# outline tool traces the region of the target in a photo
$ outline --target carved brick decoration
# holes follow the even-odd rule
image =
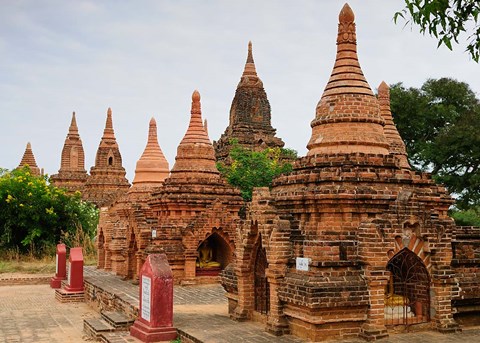
[[[283,147],[284,143],[281,139],[274,136],[276,131],[271,125],[271,108],[262,82],[257,74],[253,57],[251,41],[249,42],[247,59],[241,79],[237,87],[234,98],[231,105],[229,125],[218,141],[214,143],[216,157],[218,161],[228,162],[228,157],[231,147],[231,140],[237,140],[239,145],[257,151],[263,150],[268,147]]]
[[[196,90],[192,96],[191,119],[186,133],[178,147],[175,164],[171,171],[170,177],[165,180],[164,185],[153,192],[151,200],[149,204],[158,222],[154,228],[156,232],[156,237],[152,239],[152,246],[150,250],[161,248],[167,255],[176,283],[205,282],[211,281],[215,273],[198,269],[196,265],[199,246],[207,239],[212,247],[214,260],[223,268],[231,262],[235,248],[234,244],[235,226],[238,220],[238,212],[243,203],[239,191],[228,185],[216,169],[214,149],[202,122],[200,102],[200,95]]]
[[[57,187],[63,188],[72,194],[76,191],[82,191],[85,183],[88,177],[87,172],[85,169],[85,158],[83,146],[78,130],[76,121],[75,112],[73,112],[70,127],[62,150],[61,161],[61,165],[58,174],[52,175],[51,178],[51,182]]]
[[[28,142],[20,163],[18,167],[19,168],[21,168],[28,165],[32,174],[32,175],[39,176],[40,174],[40,170],[37,165],[36,162],[31,146],[30,142]]]
[[[99,207],[102,207],[112,203],[116,199],[125,193],[129,189],[130,185],[125,176],[126,174],[124,167],[122,165],[122,159],[114,133],[112,118],[112,112],[110,107],[107,112],[106,126],[96,154],[95,164],[90,171],[90,176],[85,184],[84,189],[83,198],[94,203]]]
[[[453,220],[446,214],[453,201],[444,188],[435,184],[429,175],[412,171],[406,163],[404,145],[393,126],[383,85],[377,101],[364,77],[357,59],[354,15],[347,3],[340,12],[336,64],[316,112],[307,156],[296,160],[293,171],[274,180],[271,190],[255,189],[252,201],[246,209],[246,218],[240,221],[236,237],[236,260],[222,272],[222,283],[227,292],[230,316],[237,320],[254,320],[266,323],[266,330],[278,335],[288,332],[313,341],[334,338],[363,337],[370,341],[388,336],[387,324],[410,324],[430,322],[441,332],[457,330],[450,301],[458,288],[455,282],[455,271],[451,266]],[[428,282],[421,284],[422,290],[404,280],[411,276],[426,277]],[[389,305],[404,310],[398,318],[389,312]],[[257,262],[267,256],[260,269]],[[414,261],[417,265],[410,269],[409,261]],[[419,294],[427,295],[428,300],[420,299]],[[397,306],[388,296],[403,304]],[[402,292],[400,285],[409,285]],[[400,317],[408,311],[409,317]]]

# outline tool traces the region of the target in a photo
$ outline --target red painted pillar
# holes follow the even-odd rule
[[[66,279],[66,248],[65,244],[61,243],[63,244],[58,244],[56,248],[56,271],[55,276],[51,278],[50,284],[51,288],[60,288],[61,286],[61,281]]]
[[[65,287],[65,292],[83,292],[84,288],[83,279],[83,253],[81,247],[70,248],[68,275],[68,279],[67,284]]]
[[[147,258],[140,271],[139,280],[140,303],[139,316],[130,329],[130,334],[144,342],[150,342],[169,341],[174,339],[178,336],[176,330],[173,326],[173,275],[165,254],[150,254]]]

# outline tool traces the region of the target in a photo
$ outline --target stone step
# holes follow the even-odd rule
[[[117,330],[128,330],[130,326],[134,323],[135,319],[130,318],[123,313],[124,312],[112,311],[103,311],[101,314],[103,320],[104,320],[113,327]]]
[[[143,342],[134,337],[130,336],[130,333],[127,331],[116,331],[114,332],[106,332],[101,334],[100,337],[100,342],[105,343],[141,343]]]
[[[100,318],[87,318],[89,319],[84,319],[84,331],[87,336],[92,338],[96,340],[100,339],[100,335],[103,333],[116,331],[114,330],[116,329],[104,320]]]

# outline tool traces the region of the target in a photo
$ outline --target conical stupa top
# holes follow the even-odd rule
[[[252,43],[253,42],[249,41],[248,46],[248,51],[247,58],[242,76],[240,81],[238,87],[246,86],[263,88],[263,84],[257,74],[255,65],[253,57],[252,47]]]
[[[114,140],[114,133],[112,117],[112,111],[110,107],[109,107],[107,111],[107,116],[106,123],[103,136],[102,138],[113,138]]]
[[[391,111],[390,102],[390,90],[388,85],[383,81],[378,88],[378,99],[380,107],[380,112],[385,121],[384,132],[387,140],[389,144],[389,150],[391,154],[395,155],[399,158],[400,166],[406,169],[411,169],[407,157],[406,147],[394,123]]]
[[[169,174],[169,165],[158,143],[157,134],[157,127],[155,119],[152,117],[149,124],[149,133],[146,147],[142,155],[136,165],[135,176],[133,181],[133,185],[144,184],[155,185],[163,182],[163,181]]]
[[[179,145],[177,149],[177,154],[174,165],[171,171],[171,178],[185,177],[196,178],[212,177],[214,173],[216,177],[220,174],[216,167],[216,160],[213,146],[209,138],[202,121],[201,111],[200,96],[199,92],[195,90],[192,95],[192,103],[190,123],[186,133]]]
[[[349,5],[345,4],[340,12],[339,17],[336,60],[329,80],[317,106],[315,119],[311,122],[312,136],[307,146],[309,155],[347,153],[388,154],[388,144],[383,131],[384,120],[380,114],[378,102],[364,76],[358,61],[357,51],[356,30],[354,21],[355,17]]]
[[[37,165],[31,146],[30,142],[28,142],[20,163],[18,167],[19,168],[21,168],[27,165],[29,166],[31,171],[32,175],[40,175],[40,170]]]
[[[72,116],[71,123],[69,129],[69,136],[79,136],[78,129],[76,121],[76,116],[74,111],[72,114]]]
[[[373,92],[371,89],[364,76],[358,60],[357,49],[356,30],[356,26],[354,22],[355,16],[350,6],[346,3],[340,12],[339,17],[338,33],[337,38],[337,52],[335,64],[329,80],[325,89],[323,96],[334,94],[353,93],[367,94],[373,96]]]
[[[189,143],[196,143],[211,144],[210,140],[206,131],[203,125],[201,111],[200,94],[196,89],[192,95],[191,116],[189,126],[185,135],[180,144]]]

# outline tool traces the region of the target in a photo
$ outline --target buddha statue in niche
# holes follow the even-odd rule
[[[206,241],[203,241],[198,250],[198,254],[196,266],[200,268],[208,269],[209,268],[220,268],[220,265],[221,266],[219,262],[214,261],[213,256],[213,251],[207,239]]]

